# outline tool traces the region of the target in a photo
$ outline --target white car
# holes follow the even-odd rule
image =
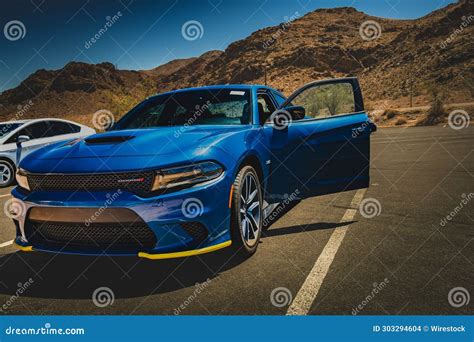
[[[17,162],[17,145],[18,139],[21,135],[22,145],[21,158],[41,147],[59,141],[84,137],[97,133],[94,129],[71,121],[53,118],[42,118],[44,119],[21,120],[16,121],[0,122],[0,188],[11,186],[15,179],[15,173]]]

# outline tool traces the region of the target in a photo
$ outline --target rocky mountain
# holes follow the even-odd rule
[[[23,117],[52,116],[66,117],[86,123],[95,111],[106,108],[119,116],[146,96],[168,90],[201,85],[232,83],[264,83],[266,77],[268,84],[288,94],[306,82],[325,78],[357,75],[360,79],[368,107],[407,106],[410,95],[414,97],[414,105],[425,105],[433,86],[451,102],[472,102],[474,90],[474,5],[472,1],[464,0],[415,20],[397,20],[373,17],[351,8],[320,9],[300,17],[297,13],[280,25],[259,30],[244,39],[231,43],[225,51],[210,51],[197,58],[175,60],[151,70],[143,71],[117,70],[111,63],[91,64],[71,62],[62,69],[53,71],[39,70],[31,75],[16,88],[6,91],[0,97],[0,119],[15,119],[23,105],[30,103],[27,111],[21,111]]]

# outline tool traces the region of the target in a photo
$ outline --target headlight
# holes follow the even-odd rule
[[[22,188],[27,189],[25,190],[30,190],[30,189],[26,173],[27,172],[23,169],[21,169],[19,168],[16,173],[16,178],[18,185]]]
[[[163,169],[156,172],[154,181],[152,191],[161,190],[182,186],[189,186],[218,178],[223,173],[223,169],[219,164],[212,162],[202,162],[200,163],[179,167]]]

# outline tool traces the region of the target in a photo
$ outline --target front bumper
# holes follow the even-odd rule
[[[18,247],[25,251],[33,250],[58,253],[96,255],[132,255],[152,259],[162,259],[183,257],[211,252],[231,245],[229,197],[231,182],[226,176],[214,182],[159,196],[146,198],[124,191],[114,192],[45,192],[37,191],[26,194],[16,187],[12,192],[13,206],[20,209],[21,214],[14,218],[17,232],[15,242]],[[122,226],[134,245],[132,249],[114,245],[109,248],[100,244],[95,244],[97,230],[113,222],[115,231]],[[135,231],[131,232],[129,228],[133,222],[143,223],[153,236],[150,240],[156,241],[152,244],[134,237]],[[198,240],[191,230],[185,229],[188,225],[196,225],[205,229],[206,235],[201,234]],[[37,239],[44,234],[45,225],[49,228],[47,238]],[[59,229],[69,228],[67,238]],[[71,236],[71,224],[75,230]],[[140,234],[142,239],[149,235]],[[58,235],[61,241],[57,243]]]

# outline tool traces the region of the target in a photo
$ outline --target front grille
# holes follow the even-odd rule
[[[142,172],[113,173],[91,174],[28,174],[28,180],[31,191],[79,191],[83,190],[90,191],[104,191],[121,189],[138,194],[145,194],[150,191],[153,183],[154,175],[153,171],[146,171]]]
[[[88,226],[82,223],[51,222],[27,220],[25,228],[26,238],[34,245],[43,246],[52,246],[64,250],[86,250],[92,252],[112,252],[135,253],[141,251],[145,251],[154,248],[157,242],[156,236],[144,222],[124,223],[92,223]]]
[[[204,241],[207,237],[208,236],[208,232],[204,225],[198,222],[184,222],[186,223],[181,223],[181,227],[194,239],[194,243],[199,244]]]

